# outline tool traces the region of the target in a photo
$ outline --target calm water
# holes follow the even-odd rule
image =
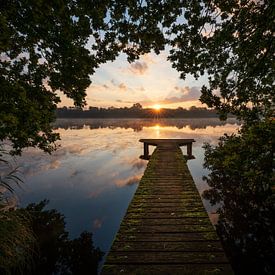
[[[202,166],[204,153],[202,146],[205,141],[215,145],[219,137],[225,133],[234,133],[239,126],[233,118],[224,123],[216,119],[177,119],[155,120],[129,119],[77,119],[73,120],[65,119],[58,119],[55,124],[55,130],[61,134],[60,148],[50,156],[34,149],[30,149],[24,152],[22,158],[18,159],[18,165],[22,167],[25,179],[23,190],[19,190],[19,200],[21,207],[33,202],[38,202],[46,198],[50,200],[48,208],[55,208],[66,216],[66,228],[70,233],[71,238],[78,237],[81,232],[85,230],[92,231],[95,243],[103,252],[108,252],[110,246],[146,166],[147,162],[138,158],[143,152],[143,145],[137,141],[141,138],[193,138],[197,141],[193,144],[193,153],[196,159],[188,161],[188,165],[200,193],[208,187],[201,179],[207,172]],[[213,223],[216,219],[215,210],[205,200],[205,205]]]

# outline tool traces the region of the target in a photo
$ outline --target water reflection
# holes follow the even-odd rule
[[[143,145],[137,141],[142,138],[193,138],[197,141],[193,145],[193,153],[196,159],[189,161],[188,165],[200,192],[208,188],[202,177],[207,171],[202,168],[204,153],[202,146],[203,142],[216,143],[219,136],[236,131],[238,124],[233,118],[227,122],[221,122],[216,119],[169,119],[157,121],[153,120],[129,119],[120,120],[98,119],[77,120],[61,119],[55,122],[56,131],[61,134],[60,148],[51,155],[46,155],[35,149],[27,149],[17,164],[22,167],[25,178],[24,191],[18,189],[21,205],[24,206],[31,202],[38,202],[46,198],[50,200],[49,207],[57,209],[66,216],[66,228],[69,232],[71,238],[75,238],[84,230],[93,232],[95,245],[100,247],[104,252],[108,251],[131,199],[137,187],[137,184],[148,162],[138,158],[143,153]],[[210,213],[215,212],[215,208],[205,201],[205,205]]]
[[[187,119],[58,119],[54,124],[55,129],[61,128],[66,129],[81,129],[85,128],[92,129],[108,128],[112,129],[117,128],[128,129],[132,129],[137,132],[142,131],[144,127],[150,127],[156,130],[157,133],[159,133],[159,129],[167,126],[171,127],[175,127],[181,129],[187,126],[193,130],[199,128],[204,129],[209,126],[213,127],[218,126],[222,126],[228,124],[234,124],[238,123],[234,118],[230,118],[226,121],[221,121],[215,118],[194,118],[189,118]]]
[[[25,208],[14,210],[13,215],[18,214],[25,218],[26,224],[31,230],[34,237],[32,246],[26,251],[31,257],[30,261],[20,267],[13,266],[12,270],[7,269],[7,273],[2,270],[4,274],[10,274],[9,271],[13,274],[45,275],[52,274],[97,274],[99,262],[101,261],[104,254],[99,248],[94,247],[93,242],[92,233],[85,231],[81,233],[79,237],[72,240],[68,239],[68,233],[65,229],[65,217],[55,209],[46,210],[45,208],[48,203],[47,199],[36,204],[32,203]],[[12,256],[17,256],[16,254]]]

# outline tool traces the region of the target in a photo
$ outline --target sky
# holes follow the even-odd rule
[[[87,106],[102,107],[129,107],[136,103],[140,103],[144,108],[159,105],[163,108],[176,108],[180,107],[187,108],[194,106],[200,107],[204,106],[199,102],[200,90],[201,86],[207,83],[206,77],[202,77],[196,81],[192,76],[187,76],[185,80],[180,79],[180,75],[176,70],[172,68],[171,64],[167,59],[168,51],[163,51],[158,55],[151,53],[141,56],[140,59],[132,63],[128,62],[125,54],[121,54],[114,62],[108,62],[100,66],[91,78],[92,82],[86,91],[87,95]],[[73,102],[61,94],[61,103],[57,106],[73,106]]]

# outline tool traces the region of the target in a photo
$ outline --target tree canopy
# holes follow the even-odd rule
[[[184,14],[187,22],[179,26],[172,27],[172,33],[177,36],[171,41],[171,45],[176,47],[170,51],[170,59],[177,70],[182,73],[182,78],[187,73],[191,73],[196,77],[207,73],[209,81],[208,85],[202,88],[201,101],[209,106],[217,109],[222,118],[226,118],[226,115],[230,112],[247,121],[258,119],[263,116],[270,116],[275,99],[274,81],[275,77],[274,71],[275,67],[274,56],[275,6],[274,1],[236,1],[194,1],[189,3],[194,8]]]
[[[167,46],[169,53],[168,58],[183,78],[189,73],[197,77],[204,74],[208,75],[209,83],[202,88],[201,102],[217,109],[222,119],[230,112],[249,121],[265,116],[270,116],[274,102],[274,56],[275,6],[274,1],[234,0],[230,1],[216,0],[173,1],[167,0],[158,1],[152,0],[142,1],[123,0],[65,1],[1,0],[0,21],[1,34],[0,41],[0,118],[1,122],[0,141],[10,140],[13,147],[13,153],[20,153],[23,147],[36,146],[48,152],[54,149],[54,142],[60,137],[52,131],[51,123],[54,119],[54,111],[59,100],[58,92],[62,92],[74,101],[76,106],[82,107],[85,103],[85,91],[91,82],[91,76],[99,65],[109,60],[113,60],[122,52],[126,53],[129,61],[135,60],[142,54],[152,51],[158,53]]]

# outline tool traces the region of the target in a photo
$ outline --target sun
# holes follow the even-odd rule
[[[160,111],[161,109],[161,105],[157,104],[156,103],[153,107],[154,110],[156,111]]]

